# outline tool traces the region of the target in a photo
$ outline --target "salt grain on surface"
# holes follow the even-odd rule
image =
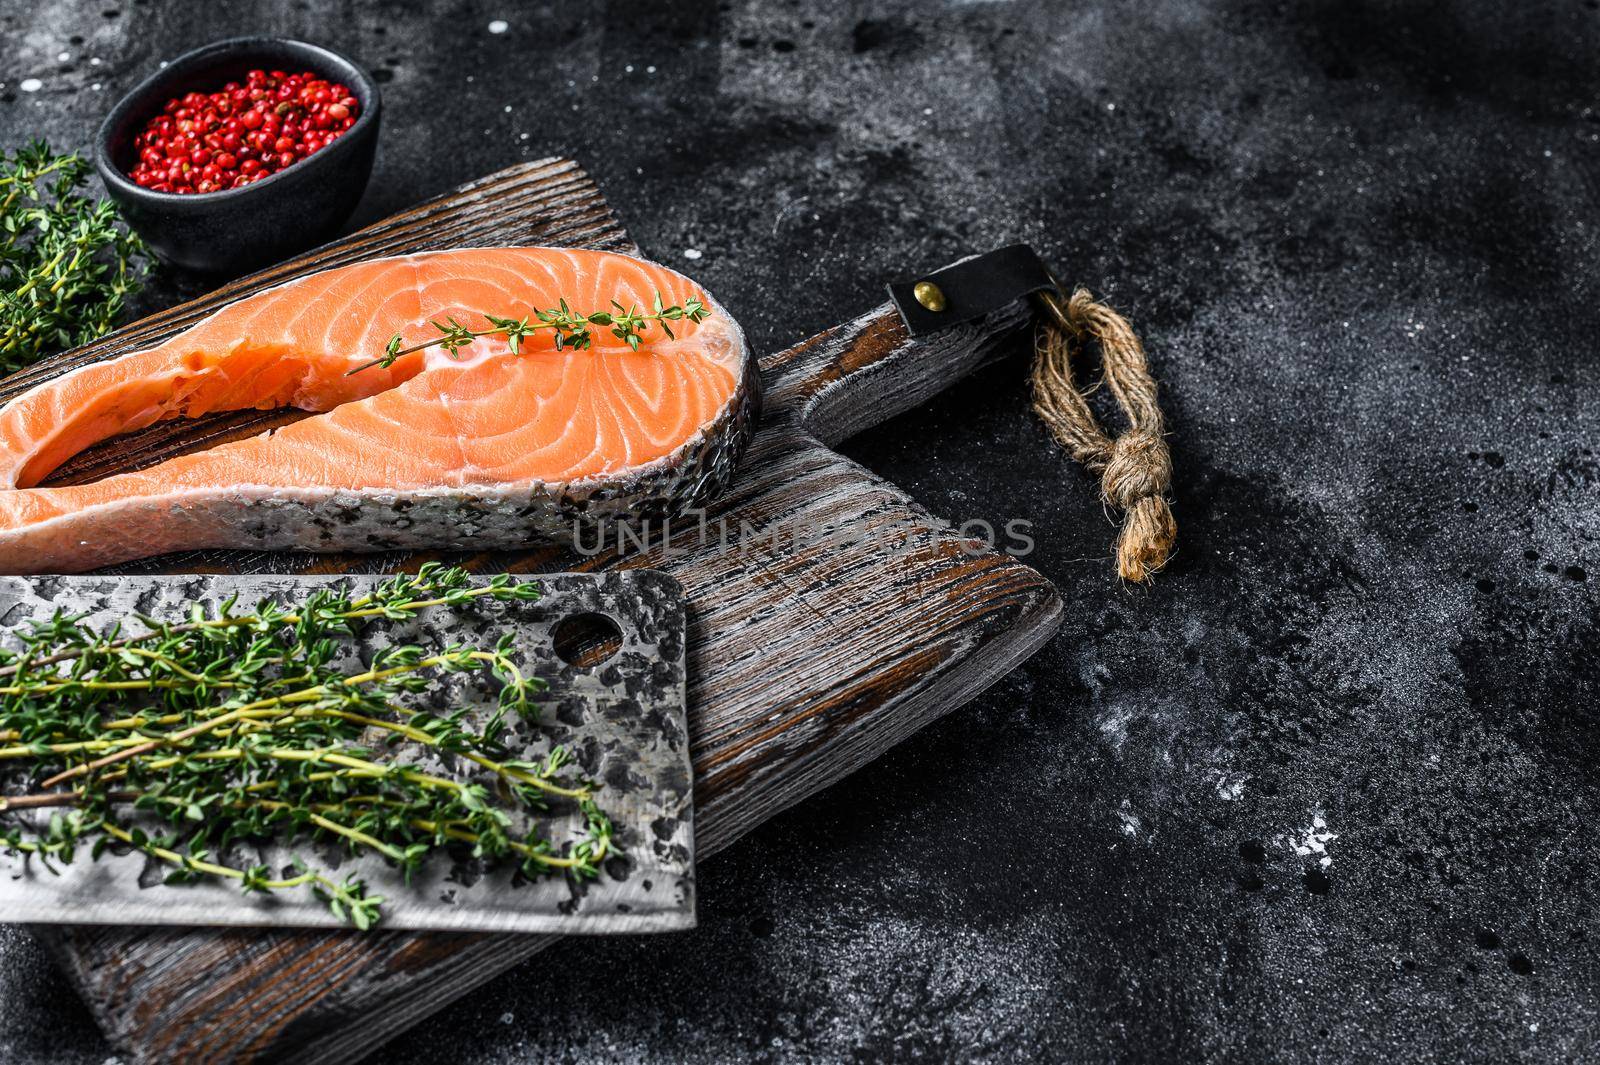
[[[36,78],[27,78],[19,83],[19,89],[24,92],[31,93],[39,91],[42,87],[42,83],[40,79]]]
[[[683,258],[693,261],[700,260],[703,255],[702,251],[696,248],[688,248],[683,251]]]
[[[1321,810],[1312,810],[1310,825],[1298,833],[1286,834],[1282,839],[1283,843],[1299,857],[1315,857],[1323,868],[1333,865],[1333,858],[1328,852],[1328,844],[1339,838],[1338,834],[1329,831],[1326,819]]]
[[[487,27],[489,33],[498,35],[507,32],[509,25],[505,20],[496,19],[490,22]]]
[[[1130,809],[1131,805],[1128,800],[1124,799],[1121,808],[1116,811],[1122,833],[1128,837],[1137,838],[1142,830],[1142,822],[1139,816]]]

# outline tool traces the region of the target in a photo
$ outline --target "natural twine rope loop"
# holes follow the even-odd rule
[[[1042,314],[1036,339],[1036,354],[1032,374],[1034,408],[1060,444],[1091,471],[1100,474],[1102,499],[1125,511],[1116,547],[1119,574],[1126,580],[1144,583],[1165,566],[1176,541],[1176,526],[1167,498],[1171,488],[1172,468],[1154,381],[1140,340],[1125,319],[1080,288],[1063,302],[1058,291],[1041,293]],[[1072,356],[1090,337],[1100,344],[1105,382],[1128,418],[1129,430],[1120,437],[1111,437],[1101,426],[1088,405],[1088,390],[1080,390],[1073,379]]]

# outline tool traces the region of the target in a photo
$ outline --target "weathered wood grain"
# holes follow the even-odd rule
[[[854,770],[990,684],[1044,642],[1058,623],[1061,605],[1049,582],[1023,564],[962,540],[892,486],[827,446],[931,395],[995,356],[1003,337],[1023,323],[1023,308],[932,337],[911,341],[887,306],[762,361],[768,409],[733,488],[709,510],[706,525],[727,530],[726,545],[690,529],[625,555],[612,548],[588,558],[561,547],[465,559],[474,569],[530,572],[643,565],[666,569],[683,584],[691,600],[690,705],[700,855],[718,851],[774,814]],[[110,1036],[134,1060],[347,1062],[554,941],[546,937],[376,933],[80,928],[40,930]],[[233,295],[303,270],[374,253],[497,240],[628,246],[600,199],[572,165],[553,161],[497,175],[463,192],[351,238],[356,250],[337,246],[233,289]],[[348,557],[201,552],[122,567],[122,571],[330,572],[387,570],[417,564],[419,554]],[[75,464],[68,476],[94,476],[168,455],[196,439],[192,431],[142,438],[131,452],[101,447]],[[180,308],[55,365],[125,349],[194,319],[192,308]],[[798,542],[792,532],[831,524],[871,530],[877,536]],[[251,425],[204,424],[199,433],[256,431]]]

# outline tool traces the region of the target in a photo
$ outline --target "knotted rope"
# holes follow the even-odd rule
[[[1123,510],[1123,525],[1116,544],[1118,571],[1125,580],[1146,582],[1165,566],[1176,541],[1176,525],[1166,496],[1171,486],[1171,458],[1163,433],[1163,419],[1143,346],[1127,321],[1080,287],[1063,303],[1058,290],[1040,294],[1045,313],[1040,316],[1032,378],[1035,410],[1061,445],[1092,472],[1100,474],[1102,500]],[[1128,418],[1129,428],[1122,436],[1112,437],[1100,425],[1072,376],[1073,349],[1081,349],[1087,337],[1100,344],[1104,380]]]

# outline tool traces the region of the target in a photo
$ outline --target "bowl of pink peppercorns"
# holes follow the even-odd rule
[[[178,57],[145,80],[122,100],[102,124],[97,140],[97,170],[130,223],[164,260],[207,273],[235,273],[269,263],[327,240],[348,219],[366,187],[376,150],[380,100],[376,84],[352,61],[329,48],[281,38],[253,37],[221,41]]]

